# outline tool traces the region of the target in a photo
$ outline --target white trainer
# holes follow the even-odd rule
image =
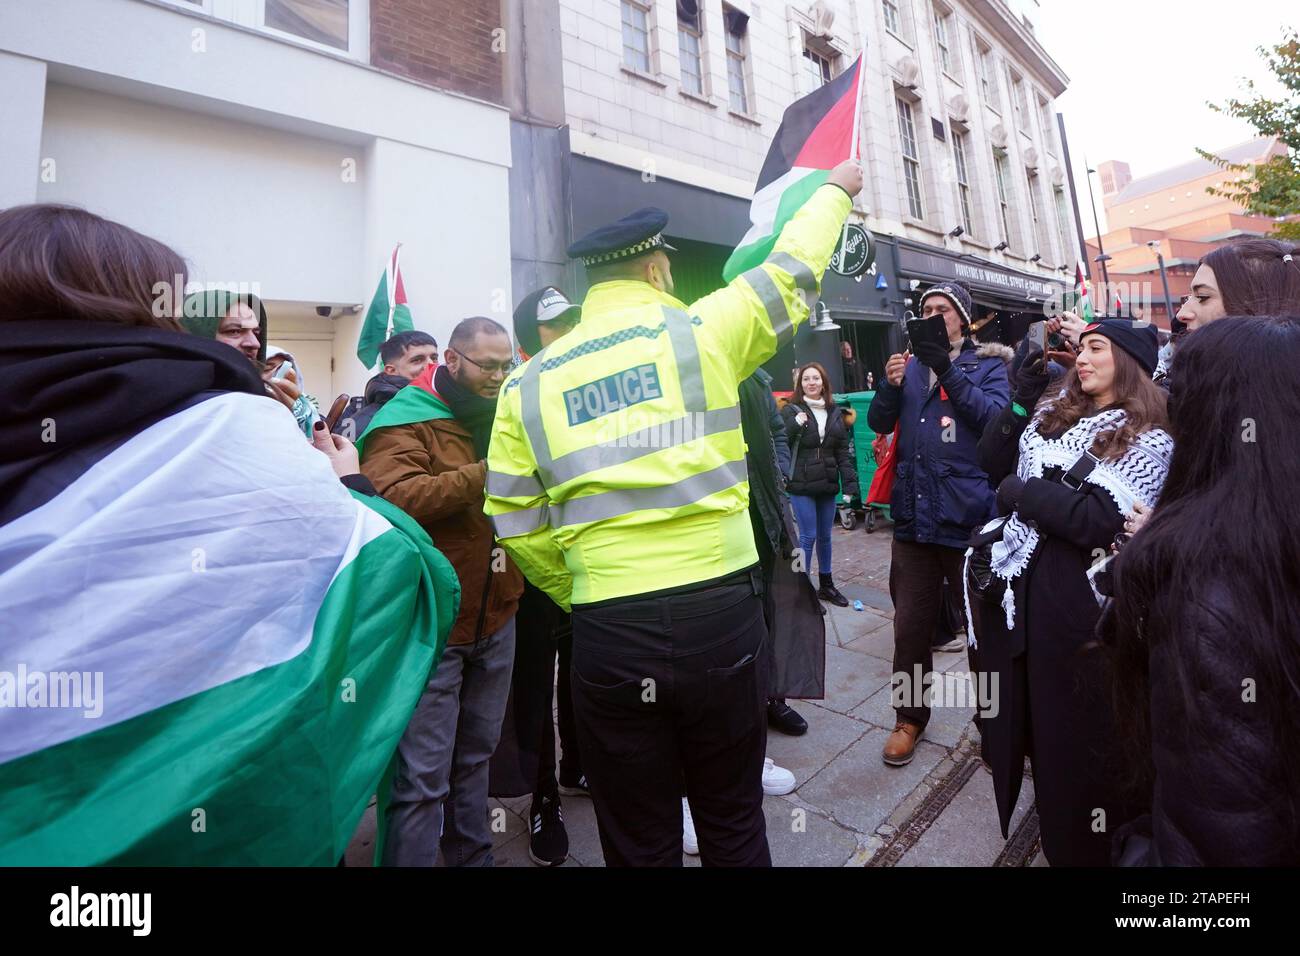
[[[691,813],[687,799],[683,796],[682,800],[683,820],[683,848],[686,854],[693,855],[699,855],[699,845]]]
[[[762,784],[763,792],[767,795],[779,796],[791,793],[796,788],[796,778],[792,772],[775,764],[772,758],[765,758],[762,776]]]

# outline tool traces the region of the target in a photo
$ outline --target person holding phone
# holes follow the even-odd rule
[[[932,641],[939,616],[945,580],[959,582],[963,555],[972,530],[994,514],[994,490],[977,461],[976,448],[984,428],[1010,401],[1006,366],[1000,354],[982,354],[968,335],[973,304],[968,290],[958,282],[945,282],[930,288],[920,299],[922,318],[933,326],[942,321],[944,334],[938,337],[919,334],[910,351],[889,357],[885,377],[868,410],[869,427],[878,434],[891,434],[897,425],[897,466],[891,501],[894,528],[889,587],[894,606],[894,684],[896,723],[881,752],[886,765],[899,766],[909,763],[930,716],[924,700],[924,684],[933,670]],[[922,686],[915,686],[915,674],[922,674]]]
[[[811,572],[813,544],[815,540],[819,573],[818,598],[838,606],[847,607],[850,601],[834,586],[832,575],[832,552],[831,531],[834,523],[837,494],[846,502],[859,494],[858,475],[848,442],[856,412],[836,404],[829,390],[829,379],[823,366],[813,361],[797,370],[793,395],[782,411],[792,458],[791,476],[787,485],[794,511],[806,569]]]
[[[984,757],[992,767],[995,797],[1004,836],[1022,784],[1025,756],[1031,761],[1044,854],[1051,865],[1108,865],[1111,833],[1138,811],[1119,785],[1117,745],[1130,728],[1113,720],[1103,692],[1102,663],[1093,630],[1101,615],[1092,576],[1124,528],[1125,515],[1138,505],[1155,506],[1168,472],[1172,441],[1166,430],[1166,397],[1150,379],[1157,360],[1157,334],[1154,325],[1110,318],[1087,326],[1081,337],[1082,349],[1062,388],[1051,388],[1041,352],[1035,352],[1018,370],[1011,405],[988,424],[979,447],[979,463],[997,484],[998,521],[985,525],[990,545],[988,586],[969,594],[981,668],[990,675],[996,707],[981,717]]]

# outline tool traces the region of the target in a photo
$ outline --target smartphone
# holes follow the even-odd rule
[[[332,433],[337,425],[340,418],[343,412],[346,408],[350,400],[350,396],[346,393],[342,393],[335,400],[328,411],[325,417],[326,428]]]
[[[284,361],[279,366],[269,381],[278,381],[286,378],[289,373],[292,369],[291,363]]]
[[[911,352],[915,354],[917,345],[923,342],[929,342],[939,345],[946,351],[950,348],[945,321],[941,315],[932,315],[926,318],[915,318],[907,320],[906,325],[908,338],[911,344]]]
[[[1047,325],[1046,321],[1039,321],[1032,324],[1029,331],[1029,335],[1033,343],[1037,346],[1040,353],[1046,354],[1048,343],[1048,338]]]

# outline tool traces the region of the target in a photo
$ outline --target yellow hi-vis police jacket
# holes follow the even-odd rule
[[[766,262],[689,306],[642,281],[620,280],[593,285],[582,305],[582,320],[575,330],[535,355],[506,381],[500,396],[488,458],[486,506],[499,539],[530,581],[563,608],[677,587],[721,577],[758,562],[748,513],[748,483],[737,386],[792,337],[818,296],[821,277],[838,241],[852,202],[843,190],[828,183],[817,190],[786,225]]]

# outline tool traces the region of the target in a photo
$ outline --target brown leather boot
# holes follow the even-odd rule
[[[914,722],[899,718],[882,751],[882,758],[888,766],[902,766],[908,764],[914,757],[916,745],[923,733],[923,728]]]

